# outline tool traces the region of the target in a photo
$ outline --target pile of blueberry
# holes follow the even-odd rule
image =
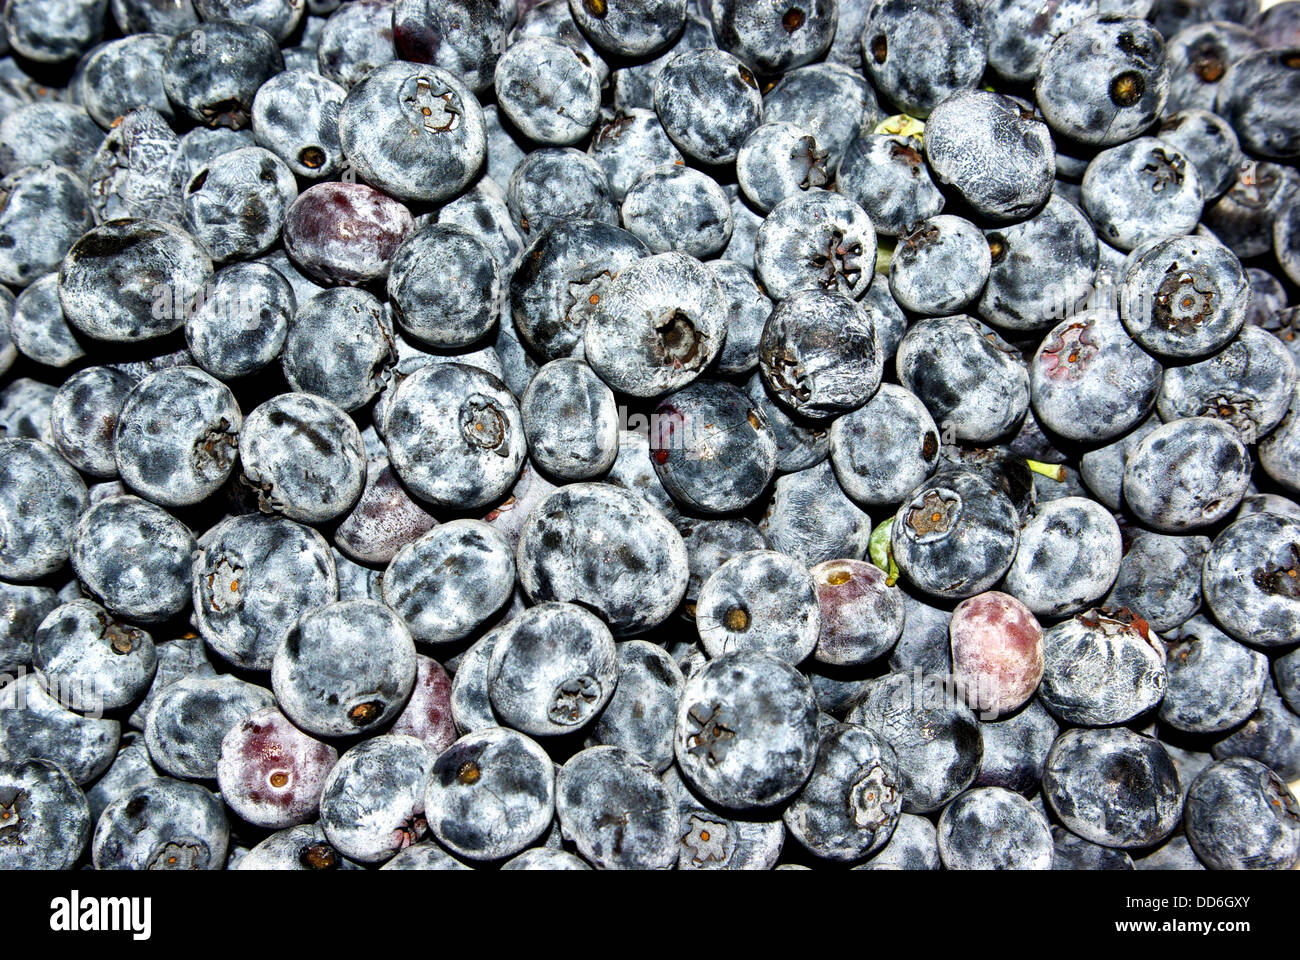
[[[1197,869],[1292,868],[1300,855],[1300,546],[1300,0],[0,0],[0,868],[193,869]]]

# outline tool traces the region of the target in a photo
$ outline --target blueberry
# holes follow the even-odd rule
[[[430,0],[398,0],[392,7],[392,37],[398,58],[409,61],[435,64],[459,77],[477,94],[491,88],[493,71],[504,46],[506,34],[515,16],[515,9],[512,5],[481,0],[456,0],[449,2]]]
[[[155,338],[177,330],[185,323],[185,312],[168,309],[169,303],[181,302],[207,289],[213,277],[212,261],[198,240],[178,227],[153,219],[120,219],[107,222],[83,235],[70,249],[59,270],[59,298],[67,323],[77,331],[99,340],[135,342]]]
[[[1053,870],[1132,870],[1137,869],[1131,856],[1126,852],[1092,843],[1070,833],[1063,828],[1054,825],[1051,830],[1054,846]]]
[[[47,760],[55,764],[81,786],[88,786],[110,766],[119,743],[120,725],[117,720],[103,718],[99,709],[84,717],[64,707],[41,684],[35,674],[25,672],[0,689],[0,762],[16,762],[26,758]]]
[[[711,514],[738,511],[753,502],[765,489],[776,467],[776,446],[763,413],[755,409],[741,390],[722,381],[700,380],[666,397],[654,410],[655,435],[651,439],[651,461],[662,485],[675,499],[698,511]]]
[[[286,340],[290,321],[297,309],[298,302],[292,285],[278,270],[263,263],[235,263],[217,272],[210,287],[185,322],[186,342],[198,365],[218,379],[232,380],[258,373],[279,356]]]
[[[79,174],[46,162],[39,167],[23,168],[0,181],[0,193],[4,198],[0,216],[0,281],[19,287],[25,286],[50,271],[57,269],[69,249],[92,224],[91,207]]]
[[[248,147],[222,154],[212,165],[201,168],[185,188],[185,208],[189,223],[214,258],[219,261],[248,258],[264,252],[278,239],[288,211],[299,194],[292,170],[275,154],[260,147]]]
[[[748,374],[758,365],[760,344],[763,329],[772,310],[772,303],[753,278],[752,270],[732,260],[710,260],[707,265],[717,281],[727,304],[727,331],[723,349],[717,360],[717,371],[726,374]]]
[[[1215,109],[1237,132],[1245,148],[1254,154],[1269,158],[1294,158],[1300,155],[1300,115],[1294,107],[1296,95],[1300,90],[1300,49],[1293,38],[1287,46],[1246,53],[1235,61],[1219,87]]]
[[[190,118],[211,127],[221,126],[237,129],[249,126],[254,98],[260,85],[283,70],[283,60],[274,37],[258,26],[226,20],[218,20],[197,25],[175,34],[170,43],[162,65],[163,85],[169,99]],[[223,51],[220,60],[215,62],[209,51]]]
[[[367,291],[344,287],[327,290],[310,299],[299,308],[290,322],[281,359],[286,380],[292,389],[323,397],[345,411],[352,411],[367,404],[385,384],[389,367],[397,361],[391,322],[381,302]]]
[[[429,770],[424,806],[431,833],[454,853],[476,860],[494,860],[512,856],[536,840],[553,821],[555,804],[554,765],[539,744],[513,730],[492,727],[460,738],[438,757]]]
[[[1141,441],[1161,425],[1159,417],[1153,414],[1136,427],[1118,439],[1104,446],[1087,451],[1080,458],[1080,473],[1090,492],[1110,509],[1117,511],[1121,508],[1124,471],[1128,457]]]
[[[36,630],[47,615],[60,604],[60,599],[53,589],[44,586],[13,584],[0,581],[0,673],[8,674],[30,663],[32,655],[32,641]]]
[[[940,866],[936,829],[929,819],[909,813],[901,813],[894,831],[887,844],[865,862],[852,868],[856,870],[938,870]]]
[[[1235,182],[1242,159],[1242,155],[1237,137],[1231,126],[1220,117],[1206,110],[1191,108],[1168,116],[1159,127],[1158,138],[1171,144],[1194,165],[1207,203],[1223,195]]]
[[[373,71],[387,65],[395,59],[393,24],[394,8],[391,0],[357,0],[341,5],[329,16],[319,37],[317,48],[317,64],[322,75],[348,89],[357,85]]]
[[[59,569],[67,559],[69,547],[75,536],[74,525],[88,506],[88,496],[83,481],[55,449],[40,441],[25,439],[0,439],[0,489],[5,493],[0,499],[0,576],[14,580],[33,580]]]
[[[818,641],[821,617],[816,585],[803,564],[785,555],[769,550],[755,550],[738,554],[721,565],[703,584],[696,604],[695,618],[702,645],[709,655],[716,658],[737,651],[769,653],[792,664],[799,664],[811,654]]]
[[[787,198],[774,207],[759,229],[756,237],[754,259],[756,274],[773,300],[784,300],[798,291],[816,287],[856,299],[861,298],[874,278],[876,233],[867,211],[847,197],[820,190],[810,190]]]
[[[682,672],[666,651],[656,644],[639,640],[629,640],[617,644],[618,671],[616,688],[607,705],[591,728],[588,744],[619,746],[646,761],[658,773],[672,766],[674,760],[673,731],[677,706],[685,681]]]
[[[512,42],[496,62],[494,82],[499,108],[522,133],[537,143],[562,146],[578,142],[588,135],[600,117],[600,77],[594,65],[580,52],[557,40],[528,37]]]
[[[417,673],[412,695],[406,707],[390,729],[390,733],[413,736],[423,741],[436,756],[452,744],[457,735],[451,707],[451,680],[446,671],[438,662],[428,657],[417,655]]]
[[[439,68],[397,61],[376,67],[351,89],[340,110],[339,131],[345,156],[361,178],[401,200],[444,201],[461,192],[482,166],[486,152],[486,129],[481,108],[471,90],[453,75]]]
[[[1290,572],[1300,564],[1293,544],[1300,536],[1295,530],[1300,524],[1293,518],[1264,513],[1248,516],[1230,525],[1218,535],[1205,558],[1203,578],[1206,603],[1221,626],[1236,639],[1262,646],[1289,645],[1300,630],[1300,600]]]
[[[824,0],[788,3],[770,3],[759,0],[717,0],[712,6],[712,21],[720,46],[764,73],[777,74],[821,58],[830,46],[837,27],[837,4]]]
[[[813,420],[824,420],[859,407],[872,398],[880,384],[883,359],[877,328],[883,325],[881,312],[871,305],[858,303],[836,292],[812,289],[799,292],[780,302],[767,319],[760,344],[759,360],[763,378],[778,400],[794,413]]]
[[[1029,366],[1031,403],[1039,422],[1063,437],[1087,443],[1111,440],[1131,430],[1151,412],[1161,385],[1162,366],[1130,339],[1117,314],[1101,308],[1076,314],[1056,325],[1041,342]]]
[[[987,64],[1000,78],[1011,83],[1030,83],[1036,79],[1044,59],[1057,38],[1083,20],[1096,14],[1099,5],[1091,0],[1070,0],[1045,8],[1033,0],[993,0],[984,6],[984,19],[988,34]]]
[[[327,543],[319,533],[285,518],[255,514],[225,519],[206,534],[201,548],[193,563],[192,590],[195,623],[211,649],[236,666],[259,670],[269,669],[282,636],[305,611],[318,608],[338,599],[338,576]]]
[[[1146,856],[1133,859],[1134,869],[1141,870],[1202,870],[1206,869],[1193,850],[1184,834],[1180,832],[1171,837]]]
[[[408,494],[385,458],[368,463],[366,486],[358,503],[335,529],[334,540],[337,547],[352,559],[365,563],[388,564],[398,551],[437,525],[435,519]]]
[[[1235,182],[1219,200],[1203,212],[1203,224],[1239,257],[1253,257],[1267,252],[1272,246],[1273,225],[1280,212],[1294,198],[1300,179],[1293,168],[1254,160],[1243,160],[1237,172]]]
[[[393,468],[406,485],[418,496],[433,503],[453,507],[480,507],[500,500],[518,476],[526,451],[525,435],[516,400],[496,377],[459,363],[433,363],[422,368],[401,383],[392,398],[384,430]]]
[[[563,835],[571,839],[581,855],[600,869],[665,869],[677,863],[679,848],[679,814],[675,800],[646,762],[617,746],[595,746],[575,754],[556,773],[555,804]]]
[[[1158,741],[1120,727],[1094,730],[1072,729],[1060,735],[1049,754],[1043,780],[1043,791],[1053,811],[1070,830],[1086,840],[1108,847],[1128,848],[1150,846],[1165,838],[1176,827],[1183,805],[1178,776],[1169,755]],[[1114,784],[1121,780],[1127,785],[1122,794],[1115,791]]]
[[[1040,697],[1051,712],[1066,723],[1101,726],[1123,723],[1159,705],[1167,685],[1165,649],[1141,617],[1126,609],[1114,610],[1102,607],[1083,612],[1048,629],[1044,635],[1045,662]]]
[[[281,829],[310,821],[317,816],[321,795],[331,771],[339,760],[335,748],[300,732],[276,707],[268,706],[249,715],[230,728],[222,740],[216,774],[223,801],[242,819],[259,827]]]
[[[1213,744],[1211,750],[1213,757],[1220,760],[1235,757],[1245,757],[1260,761],[1276,771],[1278,775],[1290,781],[1300,776],[1300,719],[1284,702],[1271,682],[1266,685],[1258,708],[1244,724]]]
[[[192,0],[200,17],[205,21],[220,20],[230,20],[255,25],[265,30],[279,41],[284,42],[292,35],[299,24],[304,12],[304,0]]]
[[[945,199],[931,177],[917,138],[885,134],[874,134],[867,131],[847,146],[837,173],[837,190],[864,208],[881,236],[896,236],[906,233],[912,224],[937,216],[944,209]]]
[[[416,640],[431,643],[446,643],[467,637],[508,602],[514,585],[514,557],[504,537],[480,520],[459,519],[433,528],[397,551],[383,576],[383,601],[402,617]]]
[[[539,474],[535,467],[525,462],[518,481],[511,489],[510,495],[486,513],[482,519],[503,535],[512,548],[517,547],[521,530],[533,507],[556,489],[555,485]],[[653,477],[647,460],[646,473]],[[609,482],[614,483],[615,479],[612,473],[608,477]]]
[[[155,644],[157,668],[148,691],[140,700],[127,721],[134,730],[144,731],[149,711],[160,693],[179,680],[192,675],[213,676],[215,671],[207,657],[205,645],[201,637],[187,633],[186,637]]]
[[[796,124],[781,122],[766,122],[755,128],[746,139],[737,156],[737,176],[744,194],[759,211],[766,212],[782,200],[803,190],[826,186],[831,178],[828,168],[828,153],[820,147],[815,137]]]
[[[490,701],[488,689],[488,675],[491,653],[497,639],[502,633],[503,627],[499,627],[486,633],[462,655],[452,680],[450,699],[451,711],[456,728],[463,734],[499,725]]]
[[[654,105],[660,120],[669,136],[685,155],[706,164],[722,164],[734,162],[745,139],[762,121],[762,99],[757,80],[743,61],[725,50],[706,48],[679,53],[666,63],[655,80]]]
[[[57,63],[77,56],[97,43],[103,31],[106,0],[10,0],[3,12],[5,32],[14,51],[38,63]]]
[[[1059,726],[1038,699],[1032,699],[1019,710],[994,720],[980,720],[980,727],[984,750],[980,769],[974,785],[982,787],[1000,787],[1029,796],[1038,791],[1048,753],[1060,730]]]
[[[1183,366],[1172,366],[1166,370],[1156,404],[1162,418],[1169,422],[1184,417],[1207,416],[1223,420],[1236,428],[1244,443],[1253,443],[1276,427],[1285,415],[1296,385],[1295,363],[1285,345],[1276,337],[1253,325],[1246,325],[1227,347],[1207,359]]]
[[[1058,617],[1085,609],[1106,595],[1116,579],[1120,566],[1121,540],[1119,528],[1109,512],[1097,502],[1080,497],[1066,497],[1041,507],[1038,512],[1022,529],[1019,552],[1006,576],[1005,587],[1041,616]]]
[[[1024,222],[1002,227],[986,234],[991,256],[989,279],[979,303],[979,312],[986,322],[1014,331],[1042,328],[1078,308],[1092,291],[1098,264],[1097,238],[1090,224],[1076,206],[1054,194],[1040,212]]]
[[[678,870],[732,870],[771,869],[779,858],[787,831],[781,819],[754,819],[732,815],[703,801],[687,787],[673,766],[662,776],[662,782],[676,799],[680,822],[677,866]]]
[[[275,701],[270,690],[240,680],[230,675],[216,676],[193,674],[175,682],[158,694],[148,712],[144,732],[151,759],[158,768],[169,775],[189,779],[214,779],[217,775],[223,739],[232,728],[258,710],[272,706]]]
[[[274,658],[270,677],[280,706],[296,724],[314,735],[339,737],[378,728],[400,714],[413,688],[416,671],[415,650],[411,635],[401,618],[388,608],[369,599],[332,603],[305,614],[288,630]]]
[[[1258,449],[1259,463],[1265,474],[1290,492],[1300,489],[1300,463],[1297,458],[1300,453],[1296,445],[1297,435],[1294,427],[1300,422],[1289,409],[1287,414],[1277,428],[1260,442]]]
[[[660,51],[671,43],[681,31],[687,8],[686,0],[622,0],[611,5],[605,0],[569,0],[569,10],[575,22],[598,48],[621,57],[643,58]]]
[[[936,677],[921,681],[905,673],[893,673],[872,683],[865,697],[848,712],[848,723],[862,725],[881,735],[897,755],[902,808],[907,813],[923,814],[937,811],[972,784],[980,766],[983,749],[980,728],[973,713],[942,678]]]
[[[1201,605],[1201,572],[1203,559],[1210,546],[1209,538],[1201,536],[1173,536],[1136,530],[1126,541],[1115,584],[1104,600],[1104,605],[1113,609],[1130,608],[1147,621],[1151,629],[1161,632],[1174,629],[1189,619]]]
[[[384,278],[402,242],[414,229],[414,222],[408,209],[396,200],[364,184],[343,182],[318,184],[305,190],[292,205],[285,216],[283,231],[285,249],[292,261],[314,278],[323,282],[355,284]]]
[[[728,245],[733,225],[729,199],[721,187],[708,175],[679,164],[667,164],[646,170],[628,189],[621,207],[621,218],[624,228],[637,237],[655,254],[675,250],[699,258],[717,255]]]
[[[388,734],[361,742],[344,753],[326,779],[320,801],[321,825],[330,844],[351,860],[367,863],[387,862],[396,853],[422,839],[426,828],[424,816],[426,778],[430,773],[435,757],[425,744],[413,737]]]
[[[988,277],[992,262],[990,246],[979,229],[965,219],[950,215],[939,215],[912,225],[901,234],[890,263],[889,276],[890,291],[897,302],[909,311],[933,316],[954,314],[978,298]]]
[[[946,869],[1018,869],[1052,869],[1054,857],[1053,840],[1046,818],[1028,801],[1018,794],[1000,787],[977,787],[964,792],[945,808],[938,823],[938,851]]]
[[[1235,508],[1246,491],[1251,469],[1250,455],[1233,427],[1221,420],[1205,417],[1193,417],[1165,424],[1140,441],[1128,457],[1124,472],[1124,498],[1136,517],[1148,525],[1164,532],[1176,532],[1208,526],[1226,517]]]
[[[584,337],[587,362],[614,390],[644,397],[655,396],[687,385],[719,354],[726,331],[725,301],[711,273],[694,258],[678,253],[664,253],[642,259],[624,269],[612,279],[587,320]]]
[[[86,798],[75,782],[56,764],[40,759],[23,759],[0,763],[0,867],[6,870],[70,870],[76,864],[90,839],[92,822]]]
[[[322,871],[361,869],[358,865],[347,859],[329,843],[321,826],[317,823],[299,825],[273,833],[248,851],[235,868],[241,870],[267,870]]]
[[[1044,56],[1035,84],[1036,103],[1054,132],[1084,144],[1110,146],[1130,139],[1149,127],[1163,111],[1171,84],[1163,37],[1147,23],[1134,17],[1107,15],[1082,20],[1060,36]]]
[[[498,264],[489,247],[469,231],[454,225],[433,224],[408,237],[393,255],[387,282],[387,287],[398,322],[407,333],[424,343],[443,348],[467,347],[481,338],[497,322],[502,294]]]
[[[870,7],[862,35],[863,60],[868,75],[877,91],[908,115],[924,118],[950,94],[975,88],[987,64],[988,32],[980,6],[971,0],[946,3],[941,0],[879,0]]]
[[[746,393],[755,407],[765,415],[777,446],[777,471],[782,472],[793,472],[816,465],[828,457],[830,446],[829,433],[824,422],[813,421],[792,413],[782,404],[777,401],[774,394],[764,381],[761,371],[756,371],[746,383]]]
[[[1188,794],[1186,808],[1187,837],[1197,856],[1213,869],[1291,869],[1300,857],[1300,810],[1293,795],[1284,782],[1264,765],[1248,759],[1231,759],[1211,765],[1193,783]]]
[[[973,210],[988,218],[1001,221],[1021,220],[1043,206],[1051,192],[1055,169],[1055,154],[1047,125],[1010,97],[978,89],[952,94],[935,107],[927,121],[924,140],[926,157],[938,182],[952,187]]]
[[[227,479],[233,468],[243,418],[233,394],[225,385],[193,366],[180,366],[162,370],[145,378],[128,394],[119,415],[114,440],[114,452],[119,474],[128,487],[157,504],[173,507],[195,504],[212,495]]]
[[[147,32],[156,32],[170,34],[178,32],[196,23],[198,19],[190,0],[110,0],[113,17],[123,33],[131,34]]]
[[[95,829],[92,850],[96,870],[218,870],[224,867],[229,839],[228,820],[220,800],[202,785],[164,777],[147,782],[111,803],[101,816]]]
[[[485,244],[501,269],[511,266],[523,246],[522,234],[516,226],[510,213],[504,189],[489,177],[482,177],[476,185],[458,198],[440,209],[437,214],[437,223],[462,228],[473,234]],[[514,330],[508,322],[505,326],[513,336]]]
[[[1082,201],[1100,236],[1109,243],[1123,250],[1145,249],[1144,243],[1188,233],[1194,229],[1203,209],[1203,191],[1196,168],[1185,155],[1168,142],[1151,137],[1140,137],[1127,143],[1104,150],[1090,163],[1083,179]]]
[[[1014,596],[990,590],[965,600],[954,609],[949,625],[954,680],[970,705],[981,712],[981,720],[1010,712],[1024,705],[1037,689],[1044,670],[1043,631],[1030,609]]]
[[[892,505],[901,500],[934,470],[939,454],[939,438],[934,421],[919,398],[902,387],[886,383],[865,405],[836,419],[830,428],[830,458],[840,485],[848,496],[866,507]]]
[[[535,870],[546,871],[569,870],[591,870],[590,866],[573,854],[560,850],[545,848],[532,848],[522,852],[502,865],[500,870]]]
[[[6,115],[0,123],[0,175],[8,176],[30,166],[39,166],[48,162],[67,169],[80,176],[85,176],[104,134],[81,106],[54,101],[37,101],[19,107]]]
[[[549,362],[533,377],[521,399],[521,413],[533,461],[549,475],[568,480],[588,479],[605,472],[613,465],[618,450],[618,414],[613,393],[580,359],[564,358]]]
[[[577,149],[552,147],[535,150],[522,160],[511,174],[507,188],[508,208],[525,237],[562,219],[591,219],[614,225],[619,221],[608,179],[600,165]]]
[[[54,443],[51,427],[52,403],[57,391],[53,386],[25,377],[20,377],[12,380],[7,386],[0,390],[0,438],[23,439],[36,439],[48,445]]]
[[[816,706],[808,681],[786,662],[770,654],[752,650],[726,654],[710,661],[688,680],[677,713],[675,747],[678,764],[685,780],[712,802],[735,810],[769,806],[793,796],[807,779],[815,763],[817,743]]]
[[[905,607],[901,591],[887,582],[886,574],[874,565],[863,561],[842,559],[825,561],[812,567],[811,572],[816,588],[820,613],[820,626],[814,656],[819,663],[838,666],[867,664],[887,654],[901,636],[905,620]]]
[[[731,210],[733,222],[732,238],[720,256],[726,259],[740,263],[748,269],[754,269],[754,258],[756,246],[757,232],[765,219],[749,207],[740,194],[738,186],[725,188],[731,197]]]
[[[1247,720],[1259,705],[1268,677],[1268,661],[1263,655],[1234,641],[1203,617],[1197,615],[1179,627],[1167,649],[1167,687],[1160,708],[1160,720],[1174,729],[1190,733],[1212,733],[1225,731]]]
[[[1170,113],[1192,109],[1214,110],[1225,75],[1230,67],[1246,55],[1260,49],[1261,45],[1256,33],[1242,24],[1225,22],[1221,20],[1184,24],[1175,31],[1168,30],[1157,20],[1156,27],[1167,40],[1167,60],[1170,72],[1169,96],[1166,109]]]
[[[333,403],[311,394],[291,392],[278,395],[257,407],[246,418],[239,439],[242,481],[257,492],[258,505],[263,512],[277,513],[302,522],[322,522],[345,514],[361,496],[366,474],[366,460],[357,425]]]
[[[507,724],[535,736],[552,736],[570,732],[589,723],[611,698],[617,681],[616,653],[609,629],[593,614],[572,604],[542,603],[506,624],[493,644],[488,671],[488,690],[494,712]]]
[[[910,327],[897,348],[896,363],[900,383],[919,398],[942,429],[951,431],[958,440],[989,441],[1006,435],[1018,425],[1029,405],[1029,377],[1019,352],[984,324],[964,315],[922,319]]]
[[[53,690],[68,708],[82,712],[117,709],[136,701],[149,687],[156,665],[153,640],[145,631],[116,621],[102,607],[90,600],[77,600],[56,608],[42,622],[33,635],[33,662],[46,688]]]
[[[903,574],[916,586],[938,597],[968,598],[989,588],[1009,569],[1016,553],[1020,532],[1019,516],[1007,496],[977,475],[963,470],[942,470],[914,489],[898,508],[890,534],[893,554]]]
[[[414,844],[401,850],[378,869],[385,870],[440,870],[457,871],[475,869],[448,855],[437,843],[427,841]]]
[[[809,566],[832,559],[860,559],[866,555],[872,528],[870,517],[845,495],[835,478],[832,466],[824,461],[815,466],[776,479],[771,499],[759,525],[775,549]]]

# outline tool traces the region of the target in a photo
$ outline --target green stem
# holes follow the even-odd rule
[[[1062,465],[1043,462],[1027,458],[1026,462],[1030,470],[1034,472],[1056,481],[1061,482],[1066,479],[1066,474],[1065,469]]]
[[[900,572],[893,555],[892,548],[891,529],[895,519],[891,518],[877,525],[873,530],[869,539],[869,556],[872,563],[887,573],[887,585],[892,586],[897,582]]]

